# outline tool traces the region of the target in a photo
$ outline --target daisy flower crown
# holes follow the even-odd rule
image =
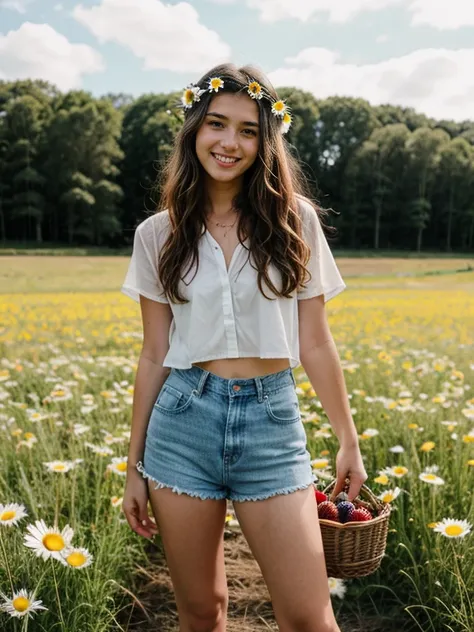
[[[258,82],[254,80],[250,80],[246,87],[247,92],[252,99],[257,100],[264,98],[271,104],[271,111],[274,116],[282,120],[282,133],[286,134],[290,128],[292,123],[292,117],[289,106],[281,99],[276,100],[271,97]],[[225,81],[229,81],[216,76],[208,79],[206,88],[202,88],[198,85],[192,84],[188,85],[184,90],[181,98],[180,105],[185,111],[193,107],[195,103],[199,102],[202,95],[208,92],[213,92],[217,93],[224,88]]]

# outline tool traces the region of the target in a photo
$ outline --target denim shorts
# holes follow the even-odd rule
[[[157,397],[148,423],[143,460],[135,465],[144,478],[149,478],[157,484],[155,488],[169,488],[177,493],[205,499],[226,499],[237,502],[263,500],[279,494],[286,494],[311,486],[315,478],[312,473],[311,458],[306,446],[307,440],[300,413],[295,381],[291,368],[275,373],[253,378],[223,378],[196,366],[186,369],[172,368]]]

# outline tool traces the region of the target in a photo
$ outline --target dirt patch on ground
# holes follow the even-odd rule
[[[226,531],[224,542],[229,594],[229,604],[227,632],[249,632],[278,631],[268,591],[258,566],[245,539],[240,532]],[[139,576],[142,582],[140,591],[137,595],[141,605],[134,608],[132,620],[126,628],[130,632],[179,632],[178,619],[172,587],[167,566],[161,548],[152,546],[149,553],[149,567],[139,569]],[[337,618],[342,632],[387,632],[387,627],[381,627],[378,622],[360,621],[342,621]]]

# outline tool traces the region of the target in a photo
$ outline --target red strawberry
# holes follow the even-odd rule
[[[333,502],[329,501],[322,501],[318,506],[318,514],[320,519],[325,519],[334,521],[339,523],[339,518],[337,506]]]
[[[318,505],[323,502],[328,500],[328,499],[327,495],[320,491],[315,488],[315,494],[316,500]]]
[[[372,514],[366,508],[360,507],[361,508],[356,508],[352,513],[350,520],[351,522],[354,521],[365,521],[372,520],[373,518]]]

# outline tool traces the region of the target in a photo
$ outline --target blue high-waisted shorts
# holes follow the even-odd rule
[[[306,433],[301,419],[295,381],[291,368],[256,378],[223,378],[193,365],[189,370],[172,368],[158,395],[150,417],[146,435],[144,458],[136,466],[143,476],[157,483],[155,489],[166,487],[179,494],[185,494],[202,499],[228,499],[232,501],[256,501],[306,488],[315,480],[312,471],[310,454],[306,448]]]

